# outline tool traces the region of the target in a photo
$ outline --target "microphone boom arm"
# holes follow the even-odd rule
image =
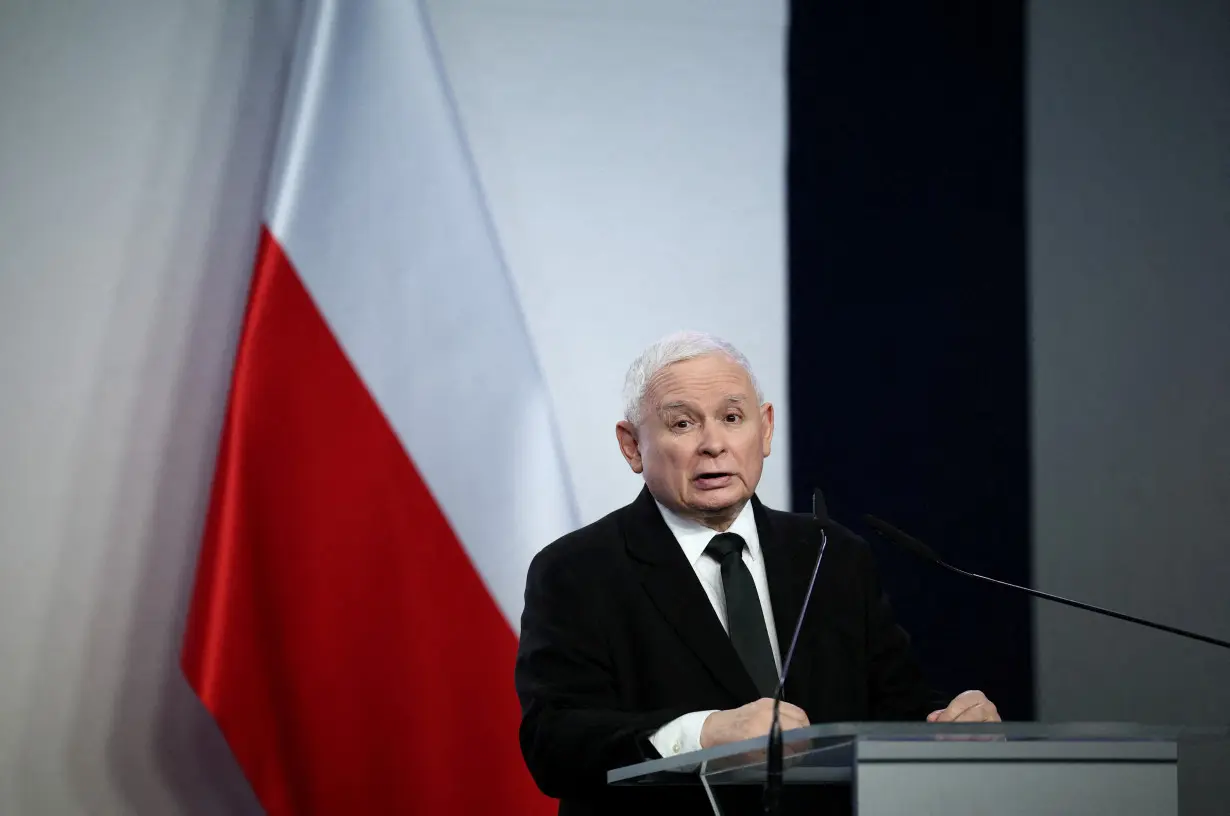
[[[947,563],[925,544],[875,516],[867,515],[863,519],[881,537],[908,550],[919,557],[954,573],[1025,593],[1032,596],[1152,628],[1195,640],[1230,649],[1230,642],[1216,638],[1129,615],[1119,612],[966,571]]]

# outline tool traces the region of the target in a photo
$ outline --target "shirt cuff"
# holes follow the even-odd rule
[[[700,736],[703,725],[708,716],[717,710],[707,710],[688,713],[669,722],[656,731],[649,739],[651,743],[661,756],[665,758],[692,751],[700,750]]]

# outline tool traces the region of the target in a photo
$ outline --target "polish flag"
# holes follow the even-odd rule
[[[526,569],[536,550],[576,526],[577,516],[548,397],[459,123],[424,10],[415,0],[328,0],[306,7],[220,447],[183,653],[185,675],[218,723],[268,814],[549,813],[555,805],[536,790],[520,755],[513,669]]]

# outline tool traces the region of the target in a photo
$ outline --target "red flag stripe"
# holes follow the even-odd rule
[[[268,814],[550,812],[554,805],[535,790],[516,745],[519,710],[511,680],[516,638],[401,444],[334,337],[277,241],[264,230],[235,369],[183,653],[183,671],[219,724]]]

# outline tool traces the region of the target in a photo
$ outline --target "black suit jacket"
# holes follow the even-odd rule
[[[560,814],[596,812],[617,793],[606,787],[606,771],[659,756],[647,737],[669,721],[689,711],[736,708],[760,697],[684,554],[646,489],[633,503],[550,544],[533,559],[528,574],[515,679],[522,710],[520,745],[528,768],[544,794],[562,799]],[[783,697],[802,708],[812,721],[919,720],[945,703],[926,683],[880,589],[868,544],[846,529],[833,525]],[[820,544],[820,529],[809,516],[770,510],[753,496],[754,513],[763,555],[781,655],[785,656]]]

